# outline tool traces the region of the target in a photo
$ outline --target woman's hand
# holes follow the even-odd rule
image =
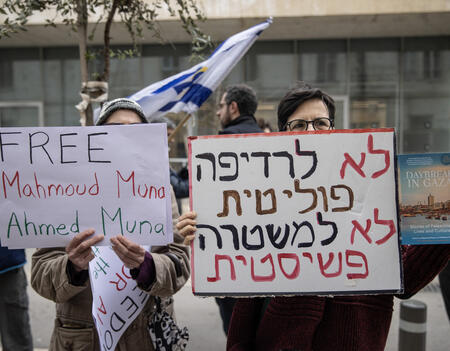
[[[144,248],[121,235],[118,235],[110,239],[111,245],[112,243],[112,248],[117,255],[127,268],[131,269],[135,268],[139,268],[145,258],[145,252],[146,252]]]
[[[96,232],[92,229],[88,229],[74,236],[66,247],[65,250],[68,255],[68,258],[71,262],[76,272],[79,272],[83,270],[87,270],[89,266],[89,262],[95,257],[91,247],[95,245],[105,237],[103,235],[99,235],[91,236]]]
[[[197,222],[195,220],[197,216],[196,212],[193,211],[189,211],[180,216],[177,221],[176,227],[181,235],[184,237],[184,244],[187,245],[195,238],[195,233],[197,229],[196,226]]]

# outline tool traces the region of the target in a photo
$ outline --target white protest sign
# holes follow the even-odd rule
[[[149,295],[137,287],[136,281],[131,278],[129,271],[123,264],[111,248],[112,247],[93,247],[95,258],[89,263],[89,273],[93,298],[92,313],[99,339],[101,351],[114,350],[121,336],[133,321],[141,312],[149,298]]]
[[[225,296],[312,294],[330,294],[390,293],[402,291],[400,252],[397,224],[397,208],[395,174],[394,133],[393,129],[374,129],[370,130],[349,130],[308,133],[283,133],[190,137],[189,157],[192,209],[197,212],[197,234],[192,246],[193,278],[193,292],[198,295]]]
[[[121,234],[140,244],[163,245],[173,241],[167,137],[165,124],[142,124],[137,125],[81,127],[0,128],[0,226],[1,244],[13,248],[50,247],[65,246],[75,234],[88,228],[94,228],[97,233],[105,233],[105,238],[100,245],[109,245],[109,237]]]

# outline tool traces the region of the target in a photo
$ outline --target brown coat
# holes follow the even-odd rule
[[[55,324],[49,348],[50,351],[70,350],[75,351],[100,351],[99,343],[91,312],[92,304],[92,297],[89,278],[83,286],[76,286],[69,283],[67,268],[68,257],[63,248],[47,248],[36,250],[32,258],[31,286],[42,296],[56,302],[56,315]],[[186,282],[190,275],[189,256],[189,248],[183,244],[183,237],[176,231],[175,222],[179,215],[177,205],[173,191],[171,191],[172,201],[172,213],[174,233],[174,243],[164,246],[151,248],[156,270],[156,278],[154,283],[147,292],[150,296],[170,297],[180,289]],[[123,334],[115,350],[121,351],[140,350],[153,350],[152,344],[147,327],[155,299],[150,298],[143,310]],[[177,277],[175,264],[165,253],[175,254],[181,263],[182,275]],[[169,306],[171,313],[173,306]]]

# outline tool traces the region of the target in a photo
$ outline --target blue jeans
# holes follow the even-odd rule
[[[28,311],[28,298],[26,289],[27,285],[27,279],[23,267],[0,274],[0,335],[3,351],[33,351],[33,346]]]

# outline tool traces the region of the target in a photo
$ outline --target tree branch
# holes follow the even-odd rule
[[[110,11],[109,11],[107,20],[105,24],[104,37],[104,46],[103,50],[104,64],[104,68],[103,73],[100,77],[100,81],[109,81],[110,54],[110,39],[111,41],[110,33],[112,22],[119,4],[120,0],[114,0],[111,7]]]

